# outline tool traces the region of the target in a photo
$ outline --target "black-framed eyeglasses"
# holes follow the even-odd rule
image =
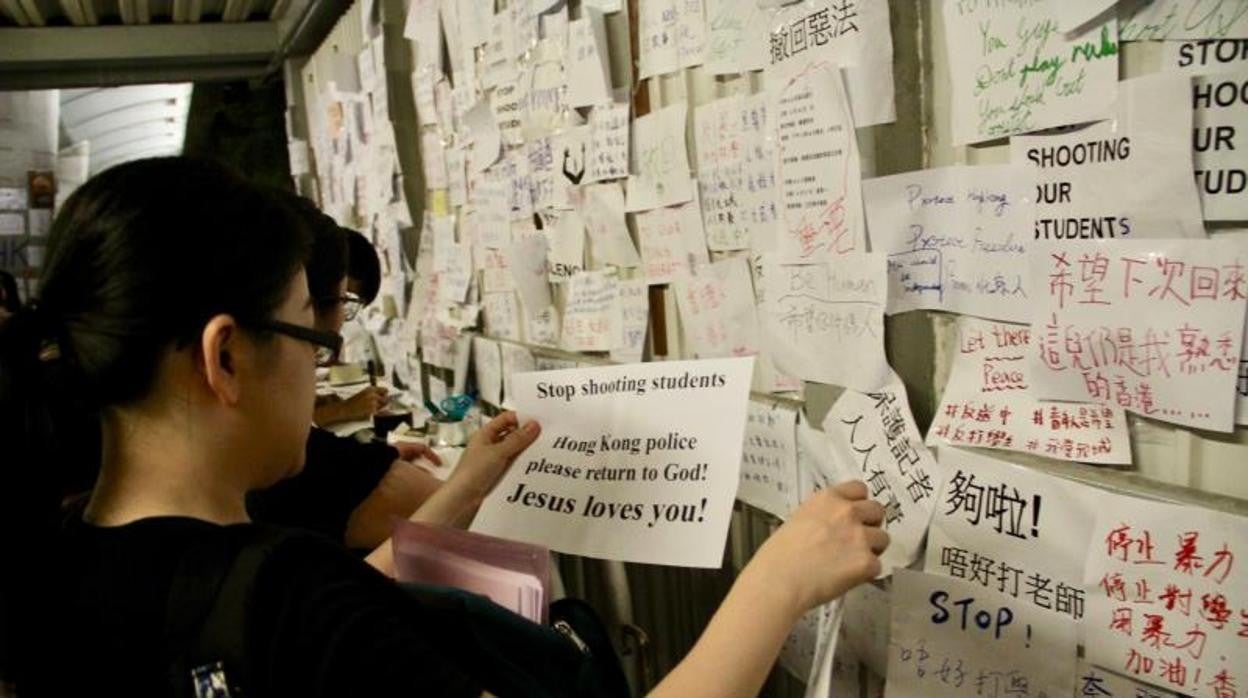
[[[353,320],[364,307],[363,301],[358,295],[348,292],[339,297],[339,301],[343,304],[344,319],[348,321]]]
[[[255,329],[271,331],[302,341],[312,344],[316,347],[316,365],[325,366],[331,363],[341,348],[343,341],[339,334],[276,320],[270,320],[253,324]]]

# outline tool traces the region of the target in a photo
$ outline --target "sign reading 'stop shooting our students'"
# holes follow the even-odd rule
[[[1199,198],[1189,168],[1192,158],[1189,136],[1192,126],[1191,110],[1173,108],[1190,100],[1188,81],[1177,75],[1153,75],[1122,82],[1119,87],[1118,114],[1113,122],[1103,122],[1068,133],[1039,136],[1018,136],[1011,138],[1012,162],[1032,167],[1035,179],[1034,240],[1055,242],[1088,239],[1204,237]]]
[[[534,419],[543,426],[540,437],[511,468],[486,499],[472,525],[472,530],[544,545],[559,552],[633,562],[716,568],[720,565],[739,476],[753,359],[746,358],[628,365],[519,374],[513,377],[511,399],[523,420]]]
[[[1163,65],[1165,69],[1193,76],[1191,90],[1194,125],[1192,142],[1196,184],[1200,194],[1206,220],[1248,220],[1248,129],[1243,125],[1248,124],[1248,39],[1237,40],[1206,40],[1183,42],[1165,42]]]

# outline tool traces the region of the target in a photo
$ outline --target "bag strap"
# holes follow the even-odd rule
[[[166,645],[170,650],[169,680],[175,696],[217,696],[237,698],[244,694],[244,687],[248,684],[245,635],[250,595],[261,568],[274,550],[284,542],[300,534],[287,530],[268,526],[252,528],[241,538],[186,551],[180,562],[167,599],[166,610]],[[205,692],[200,685],[200,676],[223,683],[224,692],[216,691]]]

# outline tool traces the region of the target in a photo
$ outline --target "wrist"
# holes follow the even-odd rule
[[[783,571],[788,567],[781,561],[771,559],[776,556],[765,542],[757,553],[739,574],[734,590],[739,590],[746,599],[750,607],[772,613],[790,623],[795,623],[814,605],[807,600],[801,590],[801,580],[787,578]]]

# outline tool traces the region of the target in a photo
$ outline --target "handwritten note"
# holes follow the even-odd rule
[[[706,41],[706,31],[702,0],[642,0],[639,4],[639,58],[638,63],[640,78],[648,78],[701,64],[704,58]]]
[[[615,324],[617,330],[610,356],[612,360],[621,363],[636,363],[643,360],[649,323],[649,288],[645,281],[640,279],[618,280],[617,285]]]
[[[552,300],[549,282],[549,270],[547,262],[548,248],[548,238],[540,232],[536,234],[518,237],[503,250],[515,287],[526,310],[531,315],[543,310],[551,305]]]
[[[706,229],[709,249],[717,251],[745,249],[750,246],[750,234],[744,210],[744,135],[742,131],[742,96],[733,96],[711,102],[695,109],[695,132],[698,174],[702,213]]]
[[[921,309],[936,309],[1020,322],[1029,319],[1026,277],[1026,252],[1033,212],[1025,179],[1027,172],[1018,166],[943,167],[865,181],[863,190],[873,251],[888,254],[889,313]]]
[[[568,281],[567,299],[563,318],[561,344],[563,348],[572,351],[608,351],[612,348],[613,340],[612,332],[618,292],[616,280],[604,271],[588,271],[575,274]]]
[[[1234,561],[1248,540],[1248,519],[1201,508],[1135,500],[1117,500],[1098,503],[1084,579],[1085,589],[1089,597],[1085,648],[1087,661],[1127,676],[1188,695],[1226,698],[1245,685],[1248,648],[1243,638],[1248,614],[1243,593],[1248,589],[1248,577]]]
[[[587,185],[584,190],[584,204],[580,210],[588,234],[593,258],[602,262],[628,267],[638,266],[641,261],[626,227],[623,194],[618,183]]]
[[[887,387],[866,395],[849,389],[843,392],[826,416],[822,425],[835,457],[857,470],[855,474],[867,483],[870,495],[885,508],[884,528],[891,536],[890,546],[881,557],[883,577],[891,574],[895,569],[909,565],[920,555],[942,479],[942,469],[925,446],[909,409],[905,387],[898,379]]]
[[[793,263],[825,261],[852,251],[865,250],[860,167],[853,122],[838,66],[834,63],[792,59],[772,66],[768,73],[768,95],[767,112],[774,142],[781,221],[777,251],[783,261]]]
[[[449,201],[452,206],[462,206],[468,202],[466,167],[467,154],[464,148],[459,146],[455,146],[446,150],[445,160],[447,175],[447,184]]]
[[[953,87],[951,100],[954,144],[958,145],[986,141],[1045,128],[1096,120],[1112,116],[1118,73],[1118,48],[1117,26],[1114,20],[1087,26],[1082,32],[1064,36],[1060,31],[1055,2],[996,3],[974,0],[942,3]]]
[[[702,225],[701,213],[696,199],[692,202],[672,207],[664,207],[636,214],[635,220],[641,254],[643,275],[649,285],[671,283],[677,275],[688,272],[695,265],[709,263],[706,240]]]
[[[1184,135],[1193,127],[1190,109],[1174,109],[1174,105],[1190,98],[1190,86],[1185,78],[1171,74],[1158,74],[1120,82],[1115,120],[1068,133],[1011,138],[1011,162],[1033,167],[1035,212],[1034,239],[1060,241],[1084,239],[1204,237],[1199,196],[1187,165],[1192,158],[1190,142]],[[1150,172],[1150,177],[1139,177],[1138,172]]]
[[[1248,284],[1244,274],[1248,249],[1240,239],[1086,242],[1058,251],[1033,256],[1031,266],[1032,295],[1036,302],[1032,325],[1031,375],[1036,394],[1041,398],[1097,402],[1116,406],[1150,417],[1194,427],[1223,431],[1232,430],[1235,402],[1235,386],[1241,349]]]
[[[680,67],[677,31],[677,0],[639,0],[638,61],[639,77],[644,79],[657,75],[676,71]]]
[[[523,121],[524,130],[523,135],[527,140],[550,134],[562,124],[564,113],[568,107],[565,99],[567,90],[565,65],[562,56],[557,56],[537,61],[533,64],[526,94],[526,109]]]
[[[1075,696],[1097,696],[1115,698],[1183,698],[1178,694],[1150,686],[1107,671],[1079,660],[1075,691]]]
[[[741,144],[744,155],[741,167],[741,189],[740,193],[741,209],[750,237],[750,248],[755,252],[766,252],[775,250],[778,244],[780,221],[777,199],[775,147],[770,138],[771,131],[768,122],[768,96],[765,92],[743,98],[741,109]],[[731,237],[725,245],[736,242]]]
[[[895,121],[892,45],[888,4],[866,0],[808,0],[802,3],[780,7],[770,20],[770,62],[773,68],[786,63],[796,64],[787,70],[791,76],[804,70],[803,65],[827,64],[841,67],[854,124],[860,127]]]
[[[678,61],[680,67],[687,68],[701,65],[704,61],[706,49],[706,23],[703,0],[677,0],[674,4],[677,14],[675,26]]]
[[[562,203],[557,185],[554,140],[550,135],[529,139],[525,145],[532,205],[535,210],[542,211],[559,208]]]
[[[1125,414],[1115,406],[1096,404],[1040,401],[1033,393],[1028,356],[1031,352],[1031,326],[992,322],[970,317],[959,317],[958,322],[958,347],[940,406],[928,431],[928,444],[944,444],[1018,451],[1059,459],[1093,463],[1131,463],[1131,453]]]
[[[765,69],[768,61],[769,13],[755,0],[706,0],[707,34],[706,67],[714,75],[732,74]]]
[[[1017,599],[1047,615],[1077,622],[1085,616],[1087,599],[1082,584],[1087,544],[1098,502],[1107,501],[1115,495],[1016,465],[953,448],[943,448],[939,455],[946,474],[931,524],[924,568],[927,572],[954,577],[979,588]]]
[[[502,380],[503,376],[499,346],[497,342],[481,337],[473,337],[472,342],[472,350],[474,361],[476,385],[482,401],[495,406],[502,406]]]
[[[677,274],[673,286],[685,339],[693,354],[702,358],[756,355],[760,340],[748,260],[742,257],[731,257],[706,265],[696,266]]]
[[[445,151],[441,138],[436,130],[426,129],[421,132],[421,157],[425,178],[425,186],[430,189],[445,189],[448,185],[447,164],[445,158]]]
[[[542,433],[485,500],[471,530],[539,543],[564,553],[644,563],[718,568],[721,563],[739,472],[751,363],[748,358],[691,362],[663,362],[514,375],[514,399],[518,412],[543,424]]]
[[[637,211],[672,205],[689,201],[693,195],[685,138],[687,104],[680,103],[650,112],[634,122],[633,161],[634,174],[628,181],[628,211]]]
[[[1057,0],[1058,27],[1061,31],[1067,33],[1074,31],[1106,12],[1116,4],[1118,0]]]
[[[495,338],[516,341],[522,341],[522,317],[518,302],[514,291],[505,291],[482,293],[482,314],[485,330],[488,335]]]
[[[880,253],[843,254],[832,262],[804,265],[787,265],[764,262],[765,297],[760,313],[765,345],[779,368],[787,374],[807,380],[845,386],[864,392],[880,388],[889,381],[890,373],[883,350],[883,313],[886,293],[885,258]],[[826,360],[829,355],[838,357],[836,361]]]
[[[566,100],[570,107],[586,107],[610,101],[610,78],[606,56],[607,44],[605,25],[602,14],[590,8],[586,8],[583,17],[569,21],[567,63],[568,75]]]
[[[796,413],[794,409],[777,404],[771,405],[749,402],[737,499],[784,520],[798,505],[796,446]]]
[[[960,697],[970,695],[1003,698],[1008,696],[1053,697],[1073,695],[1077,646],[1075,623],[1050,617],[1015,599],[964,581],[900,569],[893,579],[890,644],[886,698]]]
[[[573,210],[560,214],[551,232],[548,258],[549,280],[553,283],[562,283],[585,268],[584,259],[585,225],[579,214]]]
[[[629,173],[628,167],[629,139],[629,107],[627,103],[602,103],[592,109],[589,116],[590,142],[587,182],[596,182],[627,177]]]
[[[1248,38],[1248,0],[1156,0],[1146,4],[1133,3],[1129,6],[1135,11],[1124,20],[1119,33],[1122,41],[1152,40]]]

